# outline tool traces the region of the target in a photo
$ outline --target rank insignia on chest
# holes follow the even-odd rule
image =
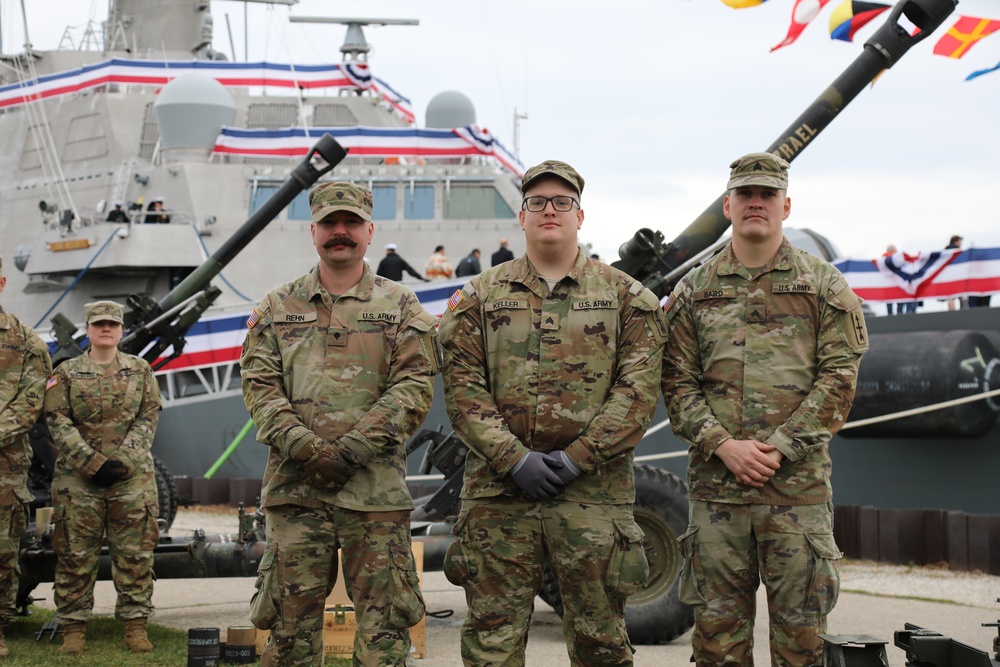
[[[453,311],[463,300],[464,296],[461,290],[459,289],[450,297],[448,301],[448,305],[449,309]]]
[[[255,308],[251,314],[246,322],[247,328],[253,328],[259,320],[260,316],[259,310]]]
[[[48,378],[45,387],[45,392],[54,387],[58,384],[58,375],[53,375]]]

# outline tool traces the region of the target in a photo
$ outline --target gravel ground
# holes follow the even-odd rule
[[[893,633],[907,622],[930,629],[981,650],[989,652],[997,629],[981,627],[983,623],[1000,619],[1000,576],[851,561],[842,566],[842,594],[829,622],[831,634],[868,635],[888,642],[889,667],[903,667],[906,655],[893,645]],[[231,579],[163,580],[157,582],[153,600],[158,612],[152,621],[177,628],[214,627],[224,628],[248,625],[247,605],[253,590],[253,578]],[[427,572],[422,583],[429,611],[454,610],[450,618],[427,618],[426,658],[415,663],[437,667],[462,667],[457,635],[466,611],[463,591],[449,583],[440,572]],[[562,667],[569,664],[562,638],[561,619],[539,599],[532,620],[526,664]],[[237,511],[226,507],[181,509],[170,533],[178,537],[200,527],[210,534],[231,534],[237,532]],[[659,667],[665,664],[686,664],[690,656],[690,633],[664,646],[636,646],[635,667]],[[758,602],[754,655],[757,664],[768,665],[766,601],[762,590]],[[112,615],[115,596],[111,582],[97,582],[95,612]],[[51,584],[39,586],[34,595],[45,599],[38,604],[51,608]]]

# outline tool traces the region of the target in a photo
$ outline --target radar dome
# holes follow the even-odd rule
[[[161,147],[167,160],[171,157],[171,151],[182,151],[190,158],[191,149],[208,157],[223,125],[232,125],[236,116],[236,107],[228,90],[215,79],[199,73],[189,73],[178,77],[163,87],[154,103],[154,110],[161,135]]]
[[[448,129],[476,124],[476,113],[472,101],[463,93],[456,91],[444,91],[433,97],[427,107],[425,124],[427,128]]]

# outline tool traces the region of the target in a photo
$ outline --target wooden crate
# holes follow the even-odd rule
[[[332,607],[325,610],[323,636],[325,656],[339,658],[352,658],[354,641],[357,626],[354,612],[345,610],[341,607]],[[417,659],[424,658],[426,651],[426,626],[424,618],[417,625],[409,629],[411,641],[410,655]]]
[[[352,603],[347,595],[342,574],[326,602],[323,633],[324,653],[330,657],[349,658],[353,655],[354,639],[357,627],[354,611],[349,609]],[[411,641],[411,655],[418,660],[426,655],[426,620],[422,619],[417,625],[409,629]],[[414,542],[412,546],[418,578],[422,583],[423,561],[423,543]]]

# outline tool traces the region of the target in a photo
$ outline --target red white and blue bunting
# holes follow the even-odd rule
[[[449,129],[386,128],[376,127],[324,127],[310,128],[295,127],[273,130],[223,127],[214,147],[214,154],[281,157],[304,157],[323,133],[330,133],[354,157],[374,157],[412,159],[446,157],[485,156],[494,158],[508,171],[520,178],[525,170],[520,161],[487,130],[474,125],[461,128]]]
[[[899,253],[873,260],[847,259],[838,260],[834,264],[844,275],[852,289],[862,298],[869,301],[890,302],[927,298],[944,298],[974,295],[986,295],[1000,292],[1000,248],[971,248],[966,250],[954,249],[922,252],[915,255]]]
[[[266,61],[251,63],[197,60],[183,61],[129,59],[114,58],[72,70],[38,77],[0,87],[0,108],[9,108],[37,100],[75,93],[110,84],[161,86],[182,75],[195,72],[214,78],[225,86],[245,86],[305,89],[322,89],[327,88],[371,91],[380,97],[411,123],[416,119],[410,101],[382,80],[372,75],[367,63],[352,63],[313,65],[296,65],[272,63]]]

